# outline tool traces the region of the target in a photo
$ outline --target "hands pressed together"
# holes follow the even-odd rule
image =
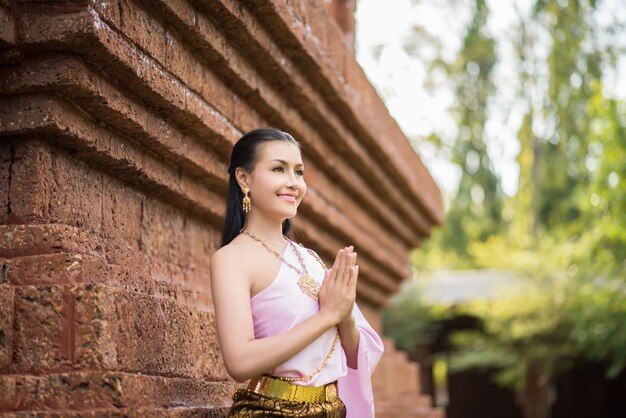
[[[327,269],[319,294],[320,306],[320,312],[326,313],[333,322],[333,325],[337,325],[350,316],[356,299],[356,288],[359,266],[355,264],[357,253],[353,251],[353,246],[348,246],[338,251],[333,265],[331,269]]]

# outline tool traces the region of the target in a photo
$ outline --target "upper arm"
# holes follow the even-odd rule
[[[254,340],[254,332],[250,302],[250,292],[249,281],[234,252],[222,248],[213,254],[210,264],[211,286],[218,337],[226,368],[230,375],[237,380],[239,360],[245,355],[245,348],[248,342]]]

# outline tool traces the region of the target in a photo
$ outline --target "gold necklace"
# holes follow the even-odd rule
[[[335,349],[340,336],[338,328],[333,343],[329,352],[320,367],[308,375],[300,377],[279,377],[280,379],[291,382],[294,381],[302,381],[310,379],[313,376],[321,371],[326,365],[330,359]],[[299,270],[285,260],[280,253],[270,247],[265,242],[248,231],[244,231],[244,227],[239,231],[248,235],[252,238],[262,243],[267,249],[278,257],[286,264],[290,266],[299,273],[302,274]],[[309,292],[305,291],[305,293],[314,298],[315,300],[319,302],[319,286],[312,277],[308,275],[308,272],[299,253],[294,247],[294,249],[305,271],[305,276],[309,278],[315,282],[314,286],[318,289],[316,290],[313,297]],[[305,248],[315,257],[326,271],[326,267],[320,257],[309,249],[305,247],[300,243],[298,243],[301,247]],[[293,245],[291,240],[284,237],[288,240],[289,244]],[[299,278],[302,279],[303,275]],[[298,284],[300,285],[300,279]]]
[[[300,276],[297,283],[301,290],[315,301],[319,303],[319,295],[320,285],[313,277],[309,275],[306,265],[299,252],[291,240],[285,237],[284,238],[288,240],[288,245],[291,245],[303,269],[303,272],[285,260],[279,252],[273,249],[265,242],[260,238],[248,231],[242,229],[241,232],[249,236],[262,244],[267,249],[274,254],[286,264],[300,274]],[[320,263],[325,270],[326,268],[321,259],[311,250],[305,247],[301,244],[298,245],[308,250]]]

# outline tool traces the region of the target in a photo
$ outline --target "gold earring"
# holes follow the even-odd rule
[[[244,186],[244,190],[243,207],[243,211],[247,213],[248,212],[250,211],[251,205],[251,201],[248,195],[249,189],[247,186]]]

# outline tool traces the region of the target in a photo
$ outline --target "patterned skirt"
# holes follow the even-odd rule
[[[243,417],[300,417],[323,418],[345,418],[346,414],[346,407],[339,397],[331,401],[315,402],[286,400],[259,393],[255,393],[246,387],[241,387],[235,393],[232,398],[234,402],[229,412],[228,417],[242,418]]]

